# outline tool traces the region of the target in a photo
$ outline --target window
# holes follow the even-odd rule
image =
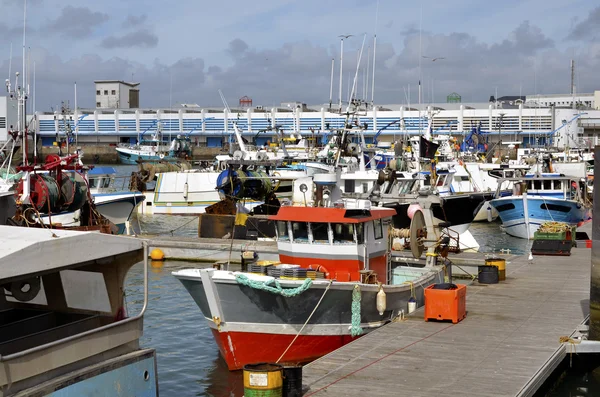
[[[111,90],[111,95],[116,95],[116,90]]]
[[[356,224],[357,244],[364,244],[364,223],[358,223],[359,224]]]
[[[355,181],[350,179],[346,179],[348,180],[345,180],[344,192],[347,193],[355,193]]]
[[[342,244],[354,243],[354,224],[346,224],[336,223],[332,224],[334,243],[344,243]]]
[[[101,103],[99,102],[97,102],[96,105],[96,107],[101,107]]]
[[[306,222],[292,222],[292,237],[295,243],[296,242],[308,242],[308,226]]]
[[[375,239],[379,239],[383,238],[383,230],[381,218],[373,221],[374,231],[374,235]]]
[[[104,95],[108,95],[108,90],[104,90]]]
[[[100,90],[96,90],[96,95],[101,95],[101,91]]]
[[[438,178],[436,186],[443,186],[445,182],[446,178],[446,175],[440,175]]]
[[[507,211],[508,210],[515,209],[515,205],[511,203],[507,203],[509,204],[505,204],[496,206],[496,210],[499,212]]]
[[[543,203],[545,204],[541,204],[540,208],[544,210],[555,211],[563,212],[565,213],[570,212],[571,208],[567,206],[553,204],[549,204]]]
[[[541,190],[542,181],[540,180],[535,180],[533,181],[534,185],[534,189],[537,190]]]
[[[554,183],[554,189],[557,190],[562,190],[562,181],[558,180],[555,180]]]
[[[543,183],[543,189],[546,190],[551,190],[552,188],[552,181],[550,180],[544,180]]]
[[[329,242],[328,223],[311,223],[310,225],[314,242],[328,244]]]
[[[289,238],[287,226],[287,222],[283,221],[278,221],[277,224],[277,231],[278,239],[281,240],[289,240]]]

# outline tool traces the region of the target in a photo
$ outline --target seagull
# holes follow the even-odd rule
[[[426,56],[421,56],[424,58],[431,59],[433,63],[434,62],[437,60],[445,59],[445,57],[437,57],[433,58]]]
[[[353,37],[353,35],[351,34],[347,35],[340,35],[337,37],[343,38],[341,39],[346,39],[350,37]]]

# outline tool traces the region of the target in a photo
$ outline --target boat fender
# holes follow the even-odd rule
[[[183,187],[183,196],[187,201],[188,195],[188,191],[189,187],[188,186],[188,182],[186,181]]]
[[[409,314],[414,312],[416,310],[417,306],[417,302],[415,298],[414,297],[410,297],[408,301],[408,312]]]
[[[386,309],[386,294],[383,289],[383,285],[379,284],[379,290],[376,297],[376,307],[379,314],[381,316],[383,315]]]
[[[38,294],[41,288],[41,282],[39,277],[35,277],[21,281],[15,281],[10,284],[10,291],[13,297],[14,298],[21,302],[26,302],[30,301],[35,298]]]
[[[493,220],[491,207],[488,203],[487,210],[487,220],[488,222],[492,222],[492,220]]]

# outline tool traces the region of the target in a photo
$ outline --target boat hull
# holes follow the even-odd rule
[[[145,161],[175,161],[180,159],[167,155],[163,155],[163,157],[159,154],[153,154],[137,152],[134,150],[129,149],[117,148],[119,160],[122,164],[131,165],[136,165],[140,162]]]
[[[198,305],[212,331],[220,351],[230,370],[240,369],[247,364],[278,361],[302,363],[311,361],[355,339],[351,334],[352,324],[352,294],[356,283],[317,280],[305,291],[295,296],[286,297],[238,283],[233,272],[217,271],[213,269],[188,269],[173,273],[182,283]],[[360,324],[364,334],[382,326],[398,315],[401,310],[407,311],[411,294],[410,283],[398,285],[384,285],[387,304],[382,316],[377,310],[376,299],[379,288],[373,284],[359,284],[361,296],[360,309]],[[424,287],[444,279],[439,268],[433,268],[414,281],[416,298],[419,305],[423,304]],[[279,280],[283,288],[297,288],[304,280]],[[252,276],[260,280],[268,280],[267,276]],[[299,335],[288,351],[284,352],[296,336]]]
[[[542,223],[553,221],[566,223],[571,226],[576,226],[591,219],[591,208],[581,205],[578,201],[552,198],[552,197],[511,196],[497,199],[491,201],[492,206],[498,211],[506,233],[512,236],[525,239],[532,239],[534,234]]]

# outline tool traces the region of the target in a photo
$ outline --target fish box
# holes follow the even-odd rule
[[[571,240],[565,240],[561,241],[557,240],[534,240],[532,246],[531,251],[532,255],[540,255],[563,256],[570,256],[573,243]]]
[[[466,285],[458,285],[449,284],[456,288],[446,289],[440,289],[446,285],[442,284],[434,284],[425,288],[425,321],[434,320],[449,320],[456,324],[466,317]]]

